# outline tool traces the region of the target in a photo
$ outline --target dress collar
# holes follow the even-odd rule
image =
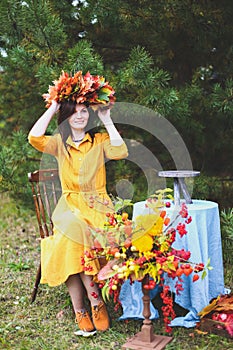
[[[80,143],[79,145],[86,141],[88,141],[92,142],[92,139],[89,133],[86,133],[83,139]],[[72,146],[76,146],[76,143],[74,142],[73,141],[70,135],[67,139],[66,144]]]

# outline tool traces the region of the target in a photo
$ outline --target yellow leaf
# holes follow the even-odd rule
[[[163,242],[160,247],[160,250],[162,253],[168,251],[169,247],[170,247],[168,243],[167,242]]]
[[[202,331],[198,329],[196,329],[195,332],[200,335],[207,335],[208,333],[209,332]]]
[[[210,304],[203,308],[198,314],[198,316],[202,317],[201,318],[205,316],[205,315],[210,313],[211,311],[215,309],[217,303],[220,298],[220,296],[217,297],[217,298],[213,300]]]
[[[132,239],[132,245],[136,247],[139,252],[151,251],[153,244],[153,240],[151,236],[146,234],[144,234],[135,239]]]
[[[135,222],[136,226],[136,230],[139,229],[140,229],[146,232],[145,233],[150,229],[151,229],[157,220],[159,216],[160,215],[154,214],[148,214],[146,215],[140,215],[136,217]]]
[[[131,277],[133,281],[138,280],[143,278],[143,272],[144,271],[140,270],[140,266],[136,265],[135,268],[134,273],[131,274]]]
[[[110,298],[109,291],[109,286],[107,281],[106,283],[101,290],[102,296],[103,299],[105,303],[108,301],[109,301],[109,296]]]
[[[157,236],[161,234],[162,232],[163,226],[163,222],[164,224],[163,218],[159,217],[158,218],[156,222],[153,226],[148,232],[151,236]]]
[[[103,87],[102,89],[101,87],[101,92],[107,93],[108,94],[112,93],[112,90],[108,89],[110,88]]]

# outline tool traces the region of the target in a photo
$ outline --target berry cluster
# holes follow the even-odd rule
[[[172,330],[172,329],[169,325],[170,321],[176,317],[173,307],[173,299],[170,293],[170,290],[168,286],[164,286],[162,291],[160,294],[161,297],[164,305],[162,307],[163,315],[164,319],[163,319],[165,326],[165,328],[166,332],[170,333]]]
[[[153,290],[156,286],[156,282],[154,280],[150,279],[148,284],[144,284],[143,287],[145,290]]]

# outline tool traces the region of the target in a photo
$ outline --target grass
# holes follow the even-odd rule
[[[0,249],[0,282],[1,286],[0,305],[0,349],[29,350],[52,350],[70,350],[74,349],[85,350],[108,350],[112,349],[119,350],[126,341],[128,337],[132,336],[141,329],[141,321],[132,320],[128,321],[118,321],[121,312],[114,312],[113,303],[109,301],[108,308],[112,318],[112,328],[108,331],[90,338],[77,337],[74,333],[77,329],[74,320],[74,316],[67,291],[64,285],[54,288],[50,288],[44,285],[40,286],[39,292],[36,300],[32,305],[30,299],[40,255],[36,218],[29,212],[19,207],[6,196],[2,195],[0,199],[1,218],[0,225],[1,236]],[[216,350],[223,349],[233,349],[233,343],[230,339],[212,334],[200,334],[194,329],[187,329],[179,327],[173,330],[173,341],[167,345],[166,350],[206,349]],[[155,333],[166,335],[163,331],[161,319],[153,322]],[[227,269],[226,273],[228,279],[228,285],[232,283],[232,270]]]

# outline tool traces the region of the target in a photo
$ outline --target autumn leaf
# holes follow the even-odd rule
[[[147,234],[143,234],[145,235],[142,235],[137,238],[133,238],[132,241],[132,245],[136,247],[138,251],[143,252],[149,251],[151,250],[153,245],[153,241],[152,237]]]
[[[203,308],[198,314],[198,316],[202,317],[201,318],[208,314],[212,311],[216,309],[215,308],[219,299],[220,299],[220,296],[217,297],[217,298],[213,300],[210,304]]]
[[[232,338],[233,334],[233,314],[229,314],[231,315],[228,315],[227,320],[225,324],[225,327],[227,331],[230,335]]]
[[[101,280],[105,280],[115,275],[115,271],[112,270],[112,267],[119,262],[117,261],[119,260],[116,259],[108,261],[108,263],[99,271],[98,276],[98,278],[101,282]]]
[[[233,295],[226,295],[222,296],[219,296],[216,298],[208,305],[200,311],[198,315],[201,317],[203,317],[213,311],[223,311],[227,312],[232,311],[233,313]]]
[[[109,285],[107,281],[106,284],[102,287],[104,288],[101,288],[102,297],[105,303],[108,302],[110,297],[109,292]]]
[[[218,304],[217,304],[215,309],[218,311],[226,311],[224,312],[232,311],[233,314],[233,295],[224,295],[226,296],[222,296],[219,301]]]

